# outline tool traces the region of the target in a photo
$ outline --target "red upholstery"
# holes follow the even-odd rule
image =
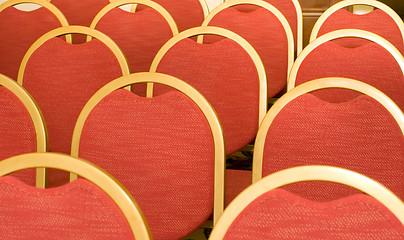
[[[28,111],[21,101],[11,92],[7,89],[3,87],[0,87],[0,140],[0,160],[25,153],[36,152],[37,150],[35,129]],[[29,185],[35,185],[35,170],[25,170],[12,174]]]
[[[173,34],[166,20],[158,12],[151,8],[147,8],[134,14],[117,8],[110,11],[105,15],[101,19],[96,26],[96,29],[106,34],[116,42],[122,50],[127,58],[132,73],[139,72],[148,72],[152,61],[154,57],[165,42],[171,38]],[[146,90],[146,83],[141,87],[137,85],[132,90],[140,96],[145,96]]]
[[[259,87],[258,74],[254,64],[251,58],[243,48],[232,40],[228,39],[224,39],[213,44],[199,44],[190,39],[185,39],[178,42],[164,55],[157,68],[157,72],[164,73],[174,76],[188,83],[200,91],[212,105],[217,113],[224,132],[227,154],[235,152],[253,140],[256,134],[258,127],[258,117]],[[156,94],[162,93],[163,89],[156,87],[155,90]]]
[[[311,52],[303,61],[299,69],[297,74],[295,86],[313,79],[328,77],[346,77],[362,81],[376,87],[390,97],[400,108],[404,110],[404,78],[403,72],[397,62],[389,52],[378,44],[371,42],[356,48],[345,48],[331,41],[320,45]],[[318,96],[329,101],[341,101],[354,98],[358,94],[346,93],[344,94],[337,95],[337,94],[330,95],[324,94]]]
[[[13,7],[9,7],[0,12],[0,59],[0,73],[4,74],[13,79],[17,80],[18,70],[23,57],[28,49],[40,36],[53,29],[61,26],[61,24],[56,17],[50,11],[43,7],[36,10],[27,12],[25,11],[21,11]]]
[[[404,239],[404,227],[400,221],[382,204],[370,196],[363,194],[356,195],[330,202],[325,203],[315,202],[297,196],[282,189],[277,189],[266,192],[256,199],[247,206],[234,221],[225,235],[224,239],[348,239]]]
[[[173,18],[176,23],[178,28],[180,32],[190,28],[200,26],[204,20],[204,16],[203,9],[201,5],[200,0],[180,0],[182,1],[174,0],[153,0],[167,10]],[[144,9],[144,6],[139,6],[139,9]]]
[[[0,197],[2,205],[0,209],[0,238],[5,239],[115,239],[133,239],[133,235],[129,225],[122,213],[116,205],[103,191],[93,184],[84,179],[80,179],[67,185],[58,188],[46,189],[40,189],[25,185],[14,178],[8,176],[0,178]]]
[[[252,172],[248,170],[228,169],[226,169],[225,192],[225,206],[228,206],[230,202],[244,190],[252,184]]]
[[[399,197],[404,199],[404,190],[403,186],[404,178],[404,137],[397,123],[386,109],[372,98],[362,95],[348,102],[336,103],[331,103],[323,101],[311,94],[304,94],[286,105],[277,115],[269,128],[265,142],[263,160],[263,177],[279,170],[304,165],[328,165],[341,167],[358,172],[382,183]],[[353,192],[344,186],[329,185],[324,182],[319,183],[308,182],[303,184],[299,183],[287,186],[287,189],[301,196],[318,201],[328,201],[349,195]],[[327,195],[322,194],[327,191]]]
[[[96,15],[102,8],[109,4],[109,0],[52,0],[51,2],[59,9],[60,9],[67,19],[70,25],[74,25],[89,26]],[[73,34],[73,43],[84,43],[87,36],[78,34]]]
[[[377,34],[384,38],[390,42],[403,54],[404,52],[404,46],[403,37],[397,25],[391,17],[385,12],[381,10],[377,9],[366,14],[360,15],[354,14],[344,9],[341,9],[336,11],[328,17],[326,21],[321,26],[319,31],[318,36],[320,36],[328,32],[334,31],[334,30],[350,28],[366,30]],[[356,39],[354,41],[350,41],[343,43],[339,43],[352,47],[357,46],[362,43]]]
[[[98,40],[94,39],[88,43],[77,45],[71,45],[58,38],[52,38],[46,42],[34,52],[28,61],[23,80],[23,85],[31,94],[38,104],[44,116],[48,128],[49,144],[49,151],[54,152],[70,153],[71,138],[74,126],[78,116],[81,110],[90,97],[101,87],[110,81],[122,75],[121,69],[117,60],[111,51],[102,43]]]
[[[212,210],[213,205],[214,155],[212,133],[204,115],[193,102],[182,94],[175,91],[153,98],[142,98],[126,90],[120,89],[110,94],[101,100],[93,109],[87,119],[81,135],[79,151],[79,156],[96,164],[105,169],[118,179],[133,195],[143,212],[149,224],[154,239],[178,239],[185,236],[194,230],[208,218]]]
[[[285,87],[288,73],[288,47],[286,34],[281,23],[274,14],[263,8],[259,8],[251,12],[241,12],[234,7],[230,7],[223,10],[215,15],[209,23],[209,26],[216,26],[228,29],[238,34],[249,42],[257,52],[263,63],[266,71],[268,82],[268,98],[273,97]],[[204,42],[211,43],[209,36],[206,36]],[[241,5],[235,7],[246,7]]]

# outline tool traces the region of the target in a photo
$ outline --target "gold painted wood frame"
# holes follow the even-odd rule
[[[0,86],[4,87],[10,91],[20,100],[27,110],[30,116],[35,130],[36,138],[36,152],[46,152],[48,144],[47,143],[47,135],[45,122],[42,114],[38,106],[34,100],[28,92],[24,88],[17,84],[17,82],[10,78],[4,75],[0,74]],[[45,188],[46,173],[44,168],[36,168],[36,187],[41,188]]]
[[[325,11],[319,18],[315,24],[313,28],[311,33],[309,43],[315,40],[322,25],[331,14],[338,10],[349,6],[358,5],[363,5],[373,7],[381,10],[385,12],[395,21],[400,31],[404,42],[404,25],[403,21],[397,13],[384,3],[378,1],[372,0],[345,0],[337,3],[332,6]]]
[[[208,26],[202,26],[189,29],[182,32],[172,38],[166,42],[156,55],[152,63],[150,68],[150,72],[156,72],[159,63],[164,56],[172,46],[183,39],[195,36],[202,35],[216,35],[231,39],[241,46],[250,56],[256,67],[259,79],[259,124],[260,124],[265,115],[267,111],[267,83],[265,69],[261,60],[259,56],[253,47],[244,39],[240,36],[233,32],[223,28]],[[153,97],[153,84],[148,82],[147,91],[147,97]]]
[[[136,239],[151,239],[150,231],[146,220],[140,208],[131,194],[114,178],[104,170],[93,164],[78,158],[63,154],[57,153],[30,153],[9,158],[0,162],[0,177],[19,170],[31,168],[54,168],[67,171],[72,172],[88,180],[96,185],[108,195],[115,203],[119,208],[127,220]]]
[[[112,2],[103,8],[95,17],[92,22],[90,26],[90,28],[95,29],[97,25],[101,18],[111,10],[117,7],[120,7],[129,4],[138,4],[146,6],[152,8],[158,12],[167,22],[169,25],[173,35],[174,36],[178,34],[178,29],[176,24],[174,20],[170,14],[160,5],[150,0],[117,0]],[[87,35],[87,41],[91,40],[91,36]],[[131,12],[134,12],[132,8]]]
[[[228,7],[245,4],[249,4],[254,5],[265,8],[270,11],[278,18],[285,29],[286,34],[289,35],[288,31],[284,20],[286,20],[287,25],[289,25],[288,21],[280,11],[276,7],[265,1],[261,0],[227,0],[221,4],[213,10],[211,12],[206,18],[202,26],[207,26],[209,21],[220,11]],[[296,45],[292,49],[296,48],[296,56],[302,51],[303,41],[303,19],[301,6],[298,0],[290,0],[293,4],[295,8],[297,20],[297,27],[296,36],[292,35],[293,39],[297,38],[296,39]],[[293,55],[293,50],[292,51],[292,57]]]
[[[121,50],[112,39],[111,39],[106,35],[99,31],[92,29],[88,27],[80,26],[68,26],[64,27],[60,27],[50,31],[39,38],[33,44],[28,50],[25,55],[22,61],[19,69],[17,82],[21,85],[23,85],[23,81],[25,69],[31,55],[44,43],[50,39],[56,37],[64,35],[77,33],[80,34],[90,35],[95,38],[102,42],[110,49],[117,59],[121,68],[122,75],[126,75],[130,73],[129,66],[124,55]]]
[[[385,39],[376,34],[364,30],[354,29],[342,29],[327,33],[323,35],[316,39],[308,45],[303,50],[296,60],[292,67],[288,81],[287,90],[289,91],[294,88],[298,72],[301,65],[305,58],[315,49],[326,42],[334,40],[340,38],[360,38],[368,40],[374,42],[378,44],[387,50],[398,63],[402,71],[404,77],[404,58],[397,48]]]
[[[68,20],[67,19],[59,9],[48,1],[38,0],[8,0],[6,1],[0,5],[0,12],[4,10],[4,9],[8,7],[17,5],[27,3],[35,4],[46,8],[47,9],[58,19],[62,26],[62,27],[69,26]],[[66,42],[71,43],[72,43],[72,38],[70,34],[66,36]]]
[[[346,78],[331,77],[327,78],[318,79],[303,83],[284,94],[270,109],[264,119],[258,131],[254,147],[252,173],[252,182],[254,183],[262,179],[262,171],[263,155],[267,133],[273,121],[277,115],[282,109],[283,107],[296,98],[304,94],[314,91],[327,88],[340,88],[353,90],[369,96],[378,101],[390,113],[397,123],[403,135],[404,135],[404,114],[400,109],[389,97],[379,90],[372,86],[360,81]]]
[[[118,89],[123,88],[136,83],[154,83],[163,84],[173,88],[181,92],[191,99],[198,106],[205,116],[210,126],[214,143],[214,156],[215,160],[214,167],[214,199],[213,220],[215,224],[223,212],[224,206],[224,183],[225,161],[225,153],[223,132],[219,121],[213,109],[206,99],[195,89],[188,84],[172,76],[159,73],[150,73],[142,72],[123,76],[107,84],[94,94],[84,107],[78,118],[73,134],[71,152],[71,156],[78,156],[80,139],[85,122],[91,111],[105,96]],[[71,173],[71,181],[78,177]]]
[[[400,222],[404,224],[404,203],[393,193],[383,185],[365,176],[355,172],[341,168],[326,166],[319,166],[313,165],[311,166],[303,166],[286,169],[267,176],[245,190],[229,205],[212,232],[209,239],[214,240],[219,239],[223,239],[227,231],[235,219],[246,207],[251,202],[266,192],[292,183],[304,181],[326,181],[338,183],[350,186],[363,192],[376,199],[385,206],[398,218]]]

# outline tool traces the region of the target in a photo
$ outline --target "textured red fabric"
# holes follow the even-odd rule
[[[268,88],[268,98],[275,96],[278,93],[285,87],[287,81],[288,69],[288,58],[287,37],[282,25],[276,17],[272,13],[265,9],[259,8],[251,12],[243,12],[231,7],[232,8],[227,8],[216,14],[209,23],[210,26],[216,26],[231,30],[241,36],[251,44],[257,52],[263,62],[267,76]],[[204,42],[209,43],[211,39],[208,34],[205,38]]]
[[[88,43],[77,45],[71,45],[58,38],[52,38],[46,42],[33,53],[27,64],[23,80],[23,85],[31,94],[38,104],[44,116],[48,128],[49,144],[49,151],[69,154],[73,129],[78,116],[85,104],[94,93],[101,87],[110,81],[122,75],[118,61],[108,47],[98,40],[94,39]],[[51,175],[49,180],[53,182]]]
[[[173,18],[177,25],[178,29],[180,32],[190,28],[200,26],[204,19],[204,15],[200,0],[155,0],[153,1],[157,3],[167,10]],[[139,6],[137,9],[142,10],[146,8],[145,6]]]
[[[117,178],[134,196],[142,210],[149,224],[154,239],[178,239],[192,232],[209,217],[213,206],[213,189],[214,155],[213,142],[210,128],[203,114],[195,104],[188,98],[180,93],[175,91],[153,98],[146,98],[140,97],[122,88],[110,94],[94,107],[87,119],[80,140],[79,156],[96,164],[105,169]]]
[[[328,17],[319,30],[318,37],[326,33],[336,30],[349,28],[360,29],[372,32],[377,34],[384,38],[394,45],[403,55],[404,51],[404,46],[403,37],[397,25],[391,17],[385,12],[381,10],[377,9],[366,14],[360,15],[354,14],[344,9],[341,9],[336,11]],[[338,43],[344,46],[354,47],[359,45],[363,43],[357,39],[354,41],[350,40],[339,40]]]
[[[384,239],[404,239],[404,226],[392,212],[379,202],[370,196],[363,194],[356,195],[330,202],[324,203],[314,202],[300,197],[281,189],[275,189],[263,194],[248,205],[239,215],[232,224],[225,235],[224,239],[348,239],[371,239],[375,240]]]
[[[226,169],[225,191],[225,206],[229,206],[227,205],[238,195],[245,189],[252,184],[252,172],[248,170]]]
[[[0,87],[0,141],[0,160],[26,153],[36,152],[37,148],[36,141],[36,136],[35,129],[28,111],[20,100],[10,91],[4,87]],[[12,174],[16,177],[28,184],[35,185],[35,170],[25,170]]]
[[[13,7],[9,7],[0,12],[0,71],[3,74],[15,80],[17,79],[18,71],[21,62],[26,52],[29,48],[40,36],[53,29],[62,26],[58,20],[50,11],[43,7],[33,11],[21,11]]]
[[[328,77],[344,77],[359,80],[369,84],[379,89],[387,95],[404,111],[404,78],[402,70],[394,58],[386,49],[375,43],[371,42],[356,48],[345,48],[331,41],[323,44],[314,49],[303,61],[298,71],[295,86],[308,81],[319,78]],[[316,93],[320,97],[328,101],[336,102],[349,100],[358,95],[358,94],[337,89],[332,91],[339,93],[329,95],[329,89],[326,94]]]
[[[372,98],[362,95],[348,102],[338,103],[331,103],[323,101],[311,94],[304,94],[288,104],[278,113],[269,129],[265,142],[263,168],[263,176],[284,169],[304,165],[330,165],[349,169],[365,175],[383,184],[403,200],[404,196],[404,137],[397,123],[386,109]],[[352,194],[352,190],[342,186],[337,186],[321,182],[321,184],[310,182],[290,185],[287,189],[306,198],[319,201],[327,201]]]
[[[52,4],[53,4],[64,14],[68,21],[70,25],[78,25],[85,26],[89,27],[92,21],[98,12],[104,7],[109,4],[109,0],[52,0]],[[86,40],[86,36],[81,34],[73,34],[73,42],[77,44],[80,43],[84,43]]]
[[[84,179],[80,179],[61,187],[49,189],[40,189],[26,185],[14,178],[10,177],[2,177],[0,180],[0,197],[2,205],[0,209],[0,239],[65,239],[134,239],[133,234],[126,219],[120,210],[112,200],[103,191],[93,184]]]
[[[211,44],[199,44],[190,39],[184,39],[175,44],[164,56],[158,65],[157,72],[164,73],[174,76],[190,84],[203,94],[212,105],[217,113],[222,125],[225,137],[226,149],[227,154],[233,153],[252,141],[256,134],[258,127],[259,84],[257,71],[251,58],[240,45],[229,39],[224,39],[218,42]],[[156,94],[160,94],[164,90],[158,86],[154,86]]]
[[[139,72],[148,72],[152,61],[154,57],[165,42],[173,36],[172,32],[166,20],[158,12],[151,8],[147,8],[141,11],[135,13],[131,13],[117,8],[110,11],[105,15],[101,19],[95,28],[106,34],[116,42],[122,50],[127,58],[132,73]],[[137,85],[133,86],[133,90],[137,95],[145,96],[146,90],[146,83],[141,86]]]

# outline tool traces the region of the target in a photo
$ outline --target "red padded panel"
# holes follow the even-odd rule
[[[268,98],[273,97],[285,87],[287,79],[288,56],[287,39],[286,34],[280,22],[272,13],[265,9],[259,8],[251,12],[242,12],[233,7],[224,9],[213,17],[209,24],[211,26],[218,26],[235,32],[249,42],[257,52],[263,62],[267,76],[268,88]],[[209,36],[205,36],[207,43],[211,42]]]
[[[176,43],[164,56],[158,65],[157,72],[164,73],[174,76],[188,83],[200,91],[212,105],[217,113],[222,125],[225,137],[226,149],[227,154],[233,153],[252,141],[256,134],[258,127],[259,84],[257,71],[251,58],[248,54],[240,45],[229,39],[224,39],[218,42],[211,44],[199,44],[190,39],[185,39]],[[155,89],[156,94],[160,94],[163,90],[157,86]]]
[[[132,73],[139,72],[148,72],[152,61],[154,57],[165,42],[173,36],[172,32],[166,20],[158,12],[151,8],[147,8],[141,11],[135,13],[131,13],[117,8],[108,12],[99,22],[95,28],[106,34],[116,42],[122,50],[127,58]],[[137,95],[145,96],[146,90],[146,86],[145,84],[141,88],[138,84],[132,89]]]
[[[305,94],[286,105],[275,118],[267,134],[264,151],[263,176],[284,169],[304,165],[327,165],[336,166],[356,171],[382,183],[402,199],[404,195],[403,183],[404,179],[404,136],[396,122],[387,110],[372,98],[362,95],[348,102],[340,103],[330,103],[322,101],[312,94]],[[321,182],[321,184],[306,183],[288,186],[289,190],[297,194],[310,199],[320,201],[327,201],[352,194],[352,191],[342,186],[338,187]]]
[[[28,111],[20,100],[10,91],[0,85],[0,153],[0,160],[26,153],[36,152],[37,150],[35,129]],[[12,174],[29,185],[35,185],[35,170],[25,170],[14,174]]]
[[[388,14],[381,10],[377,9],[366,14],[360,15],[354,14],[344,9],[340,9],[335,12],[330,16],[327,19],[323,24],[320,29],[318,35],[319,36],[332,31],[340,29],[352,28],[355,29],[360,29],[372,32],[379,35],[384,38],[390,42],[403,54],[404,52],[404,46],[403,37],[397,25],[394,21]],[[340,44],[344,44],[344,46],[354,47],[363,42],[356,40],[355,41],[339,42]]]
[[[235,220],[230,227],[225,235],[224,239],[348,239],[404,239],[404,227],[396,217],[382,204],[370,196],[363,194],[356,195],[326,203],[313,202],[290,193],[281,189],[276,189],[263,194],[247,206]]]
[[[214,155],[213,142],[210,128],[204,116],[191,100],[178,92],[172,92],[153,98],[142,98],[126,90],[121,89],[108,95],[92,110],[85,123],[80,141],[79,156],[96,164],[105,169],[118,179],[132,194],[139,204],[149,224],[154,239],[178,239],[192,232],[209,217],[213,206],[213,189]]]
[[[70,25],[78,25],[85,26],[89,27],[92,21],[98,12],[104,7],[111,2],[108,0],[52,0],[51,3],[55,5],[66,17]],[[84,43],[87,36],[80,34],[74,34],[73,39],[74,43]]]
[[[225,192],[225,206],[228,206],[229,203],[245,189],[252,184],[252,172],[248,170],[228,169],[226,169]]]
[[[21,11],[13,7],[9,7],[0,12],[0,59],[0,73],[1,73],[17,81],[18,70],[24,55],[29,48],[40,36],[53,29],[62,26],[58,20],[50,11],[43,7],[36,10],[27,12],[25,11]]]
[[[0,197],[2,204],[0,211],[0,238],[5,239],[56,239],[105,239],[134,239],[129,225],[122,213],[113,201],[100,189],[93,184],[84,179],[80,179],[67,185],[58,188],[46,189],[39,189],[26,185],[11,177],[2,177],[0,180]]]
[[[328,77],[344,77],[359,80],[369,84],[379,89],[387,95],[402,109],[404,109],[404,76],[402,71],[397,62],[390,53],[378,44],[371,42],[356,48],[346,48],[332,42],[326,42],[315,49],[304,59],[298,71],[295,86],[308,81],[319,78]],[[340,94],[322,94],[318,93],[321,98],[326,100],[335,102],[344,101],[351,99],[358,94],[347,93],[343,93],[339,90]]]

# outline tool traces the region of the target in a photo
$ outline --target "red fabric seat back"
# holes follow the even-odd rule
[[[55,239],[56,235],[58,239],[133,239],[133,234],[129,225],[126,219],[118,207],[108,195],[95,185],[86,180],[81,179],[57,188],[43,189],[28,186],[14,178],[9,176],[0,178],[0,197],[2,204],[0,211],[0,218],[2,223],[0,227],[0,238],[5,239]]]
[[[391,53],[377,43],[367,41],[367,44],[354,48],[349,48],[341,46],[333,41],[323,43],[311,51],[303,60],[296,74],[295,87],[305,82],[315,79],[327,77],[342,77],[354,79],[364,82],[377,88],[387,95],[404,111],[404,95],[402,94],[404,90],[404,77],[402,69]],[[326,93],[315,92],[315,94],[325,100],[333,102],[345,101],[353,98],[359,94],[355,92],[336,89],[332,89],[333,92],[339,92],[330,95],[328,89]]]
[[[323,165],[340,167],[352,170],[365,175],[383,184],[400,198],[404,199],[404,169],[403,165],[404,153],[404,136],[397,122],[384,106],[374,99],[366,95],[361,95],[347,102],[333,103],[322,100],[309,92],[296,98],[283,107],[275,117],[268,130],[265,140],[263,159],[263,176],[288,168],[305,165]],[[306,182],[289,185],[285,188],[299,196],[318,201],[328,201],[351,195],[354,191],[346,187],[325,182]]]
[[[372,32],[384,38],[394,45],[403,55],[404,52],[404,43],[402,34],[397,24],[386,12],[379,9],[374,10],[368,13],[361,15],[355,14],[348,11],[344,9],[339,9],[330,15],[321,26],[318,33],[317,37],[329,32],[336,30],[343,29],[360,29]],[[365,40],[353,39],[341,39],[337,41],[340,45],[348,47],[357,47],[366,42]]]
[[[108,94],[96,105],[92,109],[86,120],[81,133],[78,156],[96,164],[105,169],[118,179],[133,195],[143,212],[148,222],[154,239],[178,239],[187,235],[197,228],[209,217],[213,206],[214,174],[214,163],[215,159],[214,146],[211,129],[205,117],[197,105],[190,99],[181,93],[174,91],[152,98],[143,98],[127,90],[121,89]]]
[[[249,42],[257,52],[264,64],[267,77],[268,98],[275,96],[278,93],[285,87],[288,74],[288,41],[286,33],[279,19],[271,12],[265,8],[249,5],[240,5],[226,8],[215,14],[208,24],[210,26],[218,26],[235,32]],[[250,12],[243,12],[238,10],[238,7],[245,7],[247,6],[255,7],[255,10]],[[213,36],[204,36],[204,43],[211,43],[214,41]]]
[[[188,38],[186,38],[174,44],[165,54],[157,66],[157,72],[168,74],[176,77],[186,82],[198,90],[210,102],[217,113],[222,126],[224,133],[227,154],[235,152],[253,140],[258,129],[259,85],[259,81],[257,69],[251,57],[239,44],[232,40],[226,39],[210,44],[199,44]],[[157,95],[168,90],[163,87],[155,86],[154,91]]]
[[[374,198],[364,194],[360,194],[325,203],[315,202],[302,198],[282,189],[274,189],[263,194],[251,202],[237,217],[233,222],[227,231],[224,239],[340,239],[400,239],[404,238],[404,226],[386,207]]]
[[[6,75],[15,80],[17,79],[18,71],[21,62],[25,54],[29,48],[40,36],[53,29],[61,26],[61,24],[54,14],[44,7],[42,7],[36,10],[27,12],[19,10],[13,7],[8,7],[0,12],[0,57],[0,73]]]

